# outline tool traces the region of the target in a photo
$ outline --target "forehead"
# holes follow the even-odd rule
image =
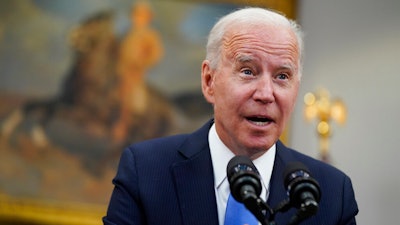
[[[229,29],[225,34],[223,41],[223,51],[227,57],[231,57],[235,58],[239,56],[243,57],[243,55],[264,54],[279,56],[287,59],[296,64],[299,58],[299,48],[295,34],[290,28],[276,25],[256,24],[252,25],[240,24],[235,24],[229,28]]]

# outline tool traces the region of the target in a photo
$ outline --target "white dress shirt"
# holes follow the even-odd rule
[[[210,129],[208,137],[209,139],[209,144],[213,166],[214,174],[215,191],[218,211],[219,224],[223,225],[224,223],[225,212],[228,198],[230,193],[229,183],[227,179],[226,171],[227,165],[231,158],[235,156],[221,140],[218,135],[215,128],[215,124],[214,123]],[[269,184],[273,168],[276,150],[276,145],[274,144],[268,151],[258,158],[253,161],[253,162],[260,174],[262,186],[261,198],[265,201],[268,199],[269,190]]]

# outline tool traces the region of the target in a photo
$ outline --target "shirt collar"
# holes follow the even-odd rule
[[[214,172],[214,176],[215,188],[219,188],[226,178],[226,167],[230,159],[235,156],[221,140],[218,135],[215,128],[215,124],[213,124],[209,132],[209,142]],[[264,190],[269,190],[269,183],[272,173],[275,156],[276,150],[276,145],[274,144],[269,150],[258,158],[253,161],[253,162],[260,174],[263,185],[263,193],[268,194]]]

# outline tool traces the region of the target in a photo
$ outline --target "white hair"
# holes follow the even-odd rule
[[[262,23],[276,25],[286,27],[292,30],[296,37],[298,43],[299,53],[299,73],[301,77],[302,71],[303,45],[303,33],[301,30],[299,25],[294,21],[287,18],[281,14],[273,11],[261,8],[255,7],[249,7],[247,8],[240,9],[228,14],[221,18],[219,20],[214,26],[211,30],[209,34],[208,39],[206,50],[207,50],[206,59],[210,61],[210,65],[212,69],[218,68],[217,67],[220,59],[222,42],[225,34],[229,27],[233,24],[239,23],[254,24],[258,24]]]

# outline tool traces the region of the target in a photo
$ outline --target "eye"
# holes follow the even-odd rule
[[[281,73],[277,75],[277,79],[281,80],[285,80],[289,79],[289,75],[285,73]]]
[[[248,76],[253,75],[253,72],[249,69],[245,69],[241,71],[243,72],[242,73],[245,75],[250,75]]]

